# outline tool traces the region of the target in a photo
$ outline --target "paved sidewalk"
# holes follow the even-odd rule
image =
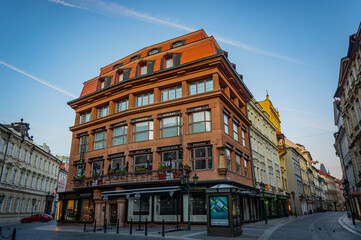
[[[223,239],[226,237],[221,237],[207,236],[207,230],[206,226],[202,226],[192,225],[191,231],[184,230],[182,231],[166,232],[164,238],[163,238],[161,233],[162,229],[162,225],[159,225],[148,227],[148,235],[145,237],[144,224],[141,225],[142,231],[137,231],[139,225],[133,224],[132,235],[129,235],[130,231],[129,227],[125,227],[119,228],[119,238],[124,237],[124,239],[141,238],[159,239],[187,239],[191,240],[212,239]],[[294,216],[268,220],[268,225],[264,221],[244,224],[242,227],[243,233],[241,236],[232,239],[243,239],[247,240],[262,239],[266,239],[278,228],[287,223],[296,219]],[[36,228],[36,230],[51,231],[83,232],[84,229],[84,225],[49,225]],[[87,234],[98,235],[96,236],[116,235],[116,227],[112,226],[107,229],[107,233],[104,235],[104,230],[97,226],[97,232],[94,234],[92,225],[87,225]],[[174,229],[174,225],[165,225],[165,231]],[[298,217],[302,218],[303,216]]]
[[[338,219],[339,224],[345,229],[350,232],[355,234],[361,237],[361,221],[356,219],[355,220],[356,225],[353,225],[352,218],[348,218],[346,213]]]

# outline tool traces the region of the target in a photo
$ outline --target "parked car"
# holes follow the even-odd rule
[[[40,221],[41,222],[47,222],[52,220],[53,219],[52,216],[51,216],[47,214],[35,214],[29,217],[22,218],[20,221],[22,223],[27,223]]]

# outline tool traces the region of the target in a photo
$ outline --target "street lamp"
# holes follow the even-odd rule
[[[295,215],[297,219],[297,212],[295,202],[295,193],[293,190],[291,193],[293,199],[294,205]]]
[[[190,214],[190,188],[191,190],[189,179],[189,175],[187,171],[186,175],[182,175],[180,179],[181,179],[181,185],[183,189],[187,191],[188,197],[188,223],[187,230],[191,231]],[[199,178],[196,173],[193,177],[193,184],[196,185],[198,184],[198,180]]]
[[[264,197],[265,189],[265,185],[262,181],[260,184],[260,186],[262,191],[263,201],[264,218],[266,224],[268,224],[267,219],[267,213],[265,203],[265,195]]]
[[[350,198],[351,200],[349,193],[349,180],[348,182],[347,177],[343,182],[344,189],[346,193],[346,202],[348,203],[349,209],[350,210],[352,219],[353,225],[356,225],[353,212],[351,207]]]
[[[33,215],[33,212],[34,206],[36,203],[36,198],[33,198],[32,201],[32,210],[31,215]]]

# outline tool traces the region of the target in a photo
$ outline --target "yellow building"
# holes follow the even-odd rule
[[[276,135],[278,143],[278,151],[282,176],[282,181],[283,189],[286,193],[290,193],[288,191],[288,185],[286,172],[285,161],[284,155],[285,157],[286,151],[284,137],[284,136],[281,131],[281,123],[278,110],[275,109],[271,101],[270,101],[268,93],[267,92],[266,99],[263,101],[258,102],[266,113],[268,113],[271,123],[277,128]]]

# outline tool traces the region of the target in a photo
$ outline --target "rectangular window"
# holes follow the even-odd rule
[[[5,140],[3,139],[1,139],[0,151],[3,152],[5,152]]]
[[[141,66],[140,69],[140,75],[144,75],[147,74],[147,65],[143,65],[145,66]]]
[[[181,85],[178,86],[169,88],[161,90],[161,95],[162,101],[166,101],[182,97],[182,89]]]
[[[208,170],[213,168],[212,155],[212,147],[201,147],[197,148],[193,148],[190,153],[191,155],[191,161],[194,170]]]
[[[84,175],[85,172],[82,166],[83,165],[77,165],[76,170],[76,177],[80,177],[80,176]]]
[[[13,147],[14,147],[13,143],[9,142],[9,144],[8,153],[6,154],[13,156]]]
[[[205,194],[193,194],[191,195],[192,205],[192,215],[207,215],[206,208],[206,198]]]
[[[189,94],[191,95],[198,94],[206,92],[213,91],[213,80],[211,79],[203,79],[205,80],[201,80],[194,82],[190,83],[189,86]]]
[[[180,206],[177,208],[176,203],[178,202],[178,206],[180,201],[176,201],[174,198],[169,196],[170,195],[162,196],[163,195],[159,196],[159,200],[160,202],[159,206],[160,206],[159,210],[159,215],[176,215],[176,209],[180,209],[179,208]]]
[[[108,115],[108,106],[102,106],[104,107],[99,107],[98,110],[98,118],[100,118],[104,117]]]
[[[99,161],[97,162],[93,162],[92,165],[92,176],[98,176],[103,175],[104,161]]]
[[[149,201],[149,197],[145,197],[147,198],[135,199],[134,198],[133,209],[133,215],[149,215],[149,207],[150,203]]]
[[[231,151],[230,150],[226,148],[226,155],[227,165],[228,171],[232,171],[231,164]]]
[[[79,138],[79,153],[83,153],[82,152],[84,153],[88,151],[88,147],[89,137],[90,136],[86,135]]]
[[[141,155],[137,155],[133,156],[133,171],[140,170],[151,170],[152,168],[153,158],[153,154],[143,154]]]
[[[94,150],[102,149],[105,148],[106,144],[106,138],[107,132],[105,131],[101,131],[103,132],[99,132],[95,134],[94,141]]]
[[[169,166],[173,169],[179,168],[183,168],[183,154],[182,150],[175,150],[173,151],[169,151],[161,152],[161,158],[160,165],[165,165]]]
[[[147,92],[149,93],[145,93],[143,94],[137,95],[136,100],[136,107],[141,106],[147,105],[149,104],[153,104],[154,100],[154,96],[153,92]]]
[[[153,121],[145,121],[147,122],[143,122],[135,123],[134,126],[133,130],[134,128],[133,136],[134,142],[138,142],[142,141],[153,140]]]
[[[248,171],[247,162],[248,162],[246,158],[244,158],[244,165],[245,173],[245,177],[248,177]]]
[[[191,113],[189,116],[189,132],[192,133],[197,133],[211,131],[211,112],[209,111],[201,111],[203,112],[199,112]]]
[[[179,136],[180,127],[179,129],[180,122],[180,118],[177,116],[174,117],[164,118],[160,120],[160,137],[163,138],[171,137],[175,136]]]
[[[173,58],[170,58],[166,59],[166,68],[174,67],[173,66]]]
[[[83,123],[90,121],[90,117],[91,113],[89,110],[89,112],[83,113],[81,114],[80,119],[80,124]]]
[[[242,145],[245,146],[246,146],[245,136],[245,132],[243,128],[241,134],[242,132]],[[261,147],[261,153],[262,151],[262,145]]]
[[[224,125],[224,129],[226,134],[229,134],[228,121],[228,115],[224,113],[223,112]]]
[[[237,142],[238,140],[238,124],[237,123],[233,121],[233,137]]]
[[[118,112],[123,111],[128,109],[129,101],[128,99],[124,99],[116,103],[116,112]]]
[[[120,145],[125,144],[126,144],[127,138],[127,126],[122,126],[113,129],[113,135],[112,146]]]
[[[124,80],[123,77],[123,73],[119,74],[118,78],[118,82],[120,82]]]
[[[241,175],[241,157],[240,155],[236,153],[236,170],[237,174]]]

